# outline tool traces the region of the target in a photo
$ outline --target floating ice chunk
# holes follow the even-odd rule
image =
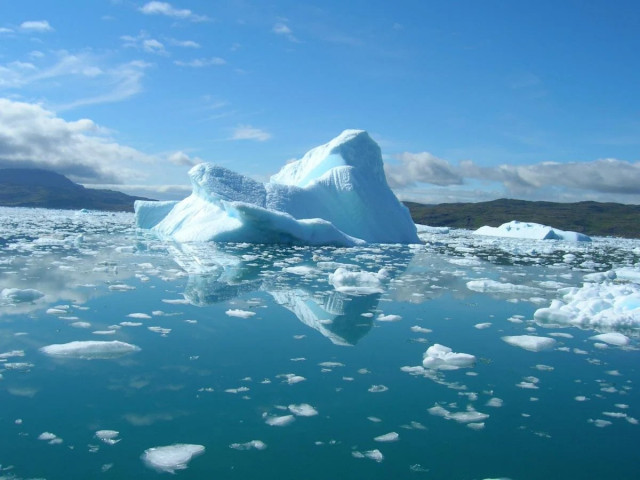
[[[54,434],[50,432],[43,432],[38,436],[38,440],[46,441],[50,441],[56,438],[58,438],[57,435]]]
[[[318,411],[312,406],[303,402],[302,404],[292,404],[288,406],[289,411],[291,411],[294,415],[298,416],[302,416],[306,417],[318,415]]]
[[[486,406],[498,408],[503,406],[503,400],[499,398],[495,397],[494,397],[487,401]]]
[[[352,456],[356,458],[368,458],[374,460],[379,463],[383,461],[384,457],[382,453],[377,449],[374,450],[373,450],[362,452],[356,451],[352,451]]]
[[[44,293],[40,292],[39,290],[31,289],[5,288],[0,291],[0,303],[24,303],[33,302],[43,297],[44,297]]]
[[[410,327],[410,329],[412,332],[421,333],[425,334],[432,333],[432,330],[430,329],[419,326],[414,326]]]
[[[295,419],[295,415],[286,415],[282,416],[266,416],[265,423],[270,426],[276,426],[281,427],[286,426],[292,423]]]
[[[630,340],[626,335],[619,333],[613,332],[606,333],[600,334],[590,337],[591,340],[599,341],[604,342],[611,345],[620,346],[625,346],[629,344]]]
[[[377,273],[373,273],[364,271],[349,271],[342,267],[338,267],[333,274],[329,274],[329,283],[333,286],[335,290],[348,295],[368,295],[384,292],[384,287],[382,281],[387,278],[386,270],[382,269]]]
[[[227,316],[242,318],[249,318],[255,315],[256,315],[256,313],[252,311],[248,311],[239,309],[230,309],[225,312]]]
[[[50,356],[64,358],[99,359],[108,359],[118,357],[141,350],[138,346],[119,341],[75,341],[64,344],[53,344],[40,348],[40,351]]]
[[[296,266],[285,267],[281,270],[284,272],[302,276],[310,275],[317,272],[317,270],[309,266],[300,265]]]
[[[300,160],[286,165],[265,185],[221,167],[209,164],[196,165],[189,172],[193,190],[189,197],[175,205],[158,206],[153,202],[135,202],[136,222],[140,228],[150,228],[161,236],[167,236],[179,241],[210,241],[264,243],[289,243],[355,245],[366,242],[385,243],[419,243],[416,228],[406,208],[399,202],[386,183],[380,148],[364,131],[348,130],[327,144],[311,150]]]
[[[394,322],[399,321],[403,318],[399,315],[393,314],[383,315],[385,314],[380,314],[377,318],[378,321],[385,322]]]
[[[519,347],[532,352],[537,352],[551,348],[556,344],[556,340],[552,338],[528,335],[521,335],[519,336],[506,336],[502,337],[502,340],[511,345]]]
[[[575,325],[585,327],[605,327],[609,329],[615,329],[623,327],[637,327],[640,323],[640,285],[635,283],[619,284],[607,282],[603,283],[586,283],[580,288],[569,288],[560,290],[562,300],[554,300],[549,307],[538,309],[533,316],[535,320],[544,323],[558,323]]]
[[[91,328],[91,323],[82,321],[78,321],[70,324],[72,327],[77,328]]]
[[[149,319],[153,318],[149,315],[145,313],[131,313],[126,316],[130,318],[143,319]]]
[[[524,285],[520,285],[509,283],[504,283],[489,279],[470,280],[466,284],[467,288],[470,290],[482,293],[506,293],[531,294],[539,291],[537,288]]]
[[[245,443],[234,443],[228,446],[236,450],[249,450],[253,449],[258,450],[263,450],[267,448],[267,444],[260,440],[252,440]]]
[[[479,323],[474,325],[475,328],[478,329],[484,329],[488,328],[492,326],[492,323],[488,322],[484,322],[486,323]]]
[[[552,227],[535,223],[528,223],[515,220],[497,227],[483,226],[472,233],[479,235],[498,237],[517,238],[540,240],[562,240],[578,242],[590,242],[592,238],[580,233],[560,230]]]
[[[127,291],[134,290],[137,288],[136,287],[124,284],[114,284],[109,286],[109,290],[116,291]]]
[[[369,392],[374,393],[379,393],[386,392],[388,389],[389,388],[384,385],[372,385],[368,390]]]
[[[122,439],[116,438],[119,436],[119,432],[114,430],[99,430],[95,432],[96,438],[109,445],[113,445],[117,443]]]
[[[381,442],[394,442],[399,440],[399,434],[396,432],[389,432],[389,433],[378,436],[374,438],[374,441]]]
[[[475,364],[476,358],[474,355],[463,353],[454,353],[451,348],[438,344],[434,344],[424,353],[423,364],[424,368],[433,369],[451,370],[461,368],[466,368],[471,367]]]
[[[175,473],[176,470],[183,470],[187,468],[188,464],[194,457],[204,453],[205,447],[201,445],[189,444],[173,444],[175,445],[156,447],[148,449],[142,454],[142,459],[147,466],[162,472]]]
[[[285,382],[291,385],[294,384],[301,382],[306,380],[306,378],[302,376],[294,374],[280,374],[282,375],[278,375],[278,377],[283,377],[285,378]]]
[[[453,413],[438,404],[428,409],[428,411],[431,415],[443,417],[448,420],[453,420],[459,423],[478,423],[490,417],[489,415],[477,411],[470,407],[466,411],[454,412]]]

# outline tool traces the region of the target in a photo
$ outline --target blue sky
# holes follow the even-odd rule
[[[105,186],[158,198],[181,198],[189,194],[187,172],[191,165],[208,160],[264,181],[287,161],[351,128],[366,129],[382,148],[390,184],[401,198],[431,203],[488,200],[502,197],[567,201],[592,200],[640,203],[640,5],[635,1],[397,1],[218,1],[90,1],[0,0],[0,166],[36,166],[54,169],[88,186]]]

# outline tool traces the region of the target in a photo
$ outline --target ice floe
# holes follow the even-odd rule
[[[451,348],[438,344],[434,344],[428,348],[424,354],[423,362],[423,367],[429,369],[453,370],[461,368],[468,368],[474,366],[476,360],[476,356],[470,354],[453,352]]]
[[[537,352],[551,348],[557,343],[555,339],[548,337],[544,337],[529,335],[519,335],[517,336],[503,336],[502,340],[511,345],[516,346],[529,351]]]
[[[172,444],[174,445],[156,447],[150,448],[144,451],[142,455],[142,459],[147,466],[161,472],[175,473],[176,470],[183,470],[187,468],[190,461],[195,457],[205,452],[205,446],[194,444]]]
[[[344,268],[340,267],[333,273],[329,275],[329,283],[334,286],[335,290],[348,295],[369,295],[384,292],[384,286],[382,282],[388,278],[388,274],[386,270],[382,269],[375,273],[363,271],[350,271]]]
[[[529,222],[522,222],[515,220],[496,227],[484,226],[477,229],[474,233],[478,235],[501,237],[543,240],[562,240],[578,242],[588,242],[592,239],[586,235],[580,233],[569,231],[565,231],[548,226]]]
[[[40,351],[52,357],[67,358],[94,359],[106,359],[118,357],[141,350],[138,346],[119,341],[74,341],[63,344],[53,344],[40,348]]]

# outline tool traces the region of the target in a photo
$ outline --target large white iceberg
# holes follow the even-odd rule
[[[513,220],[498,227],[484,226],[474,231],[474,234],[479,235],[500,237],[529,239],[540,240],[555,240],[578,241],[584,241],[588,242],[592,239],[586,235],[576,232],[570,231],[566,231],[540,224]]]
[[[180,242],[201,241],[310,244],[355,245],[367,243],[419,243],[416,228],[406,207],[401,204],[388,186],[384,172],[380,148],[364,130],[347,130],[328,143],[311,150],[300,160],[287,164],[265,184],[260,183],[222,167],[206,163],[196,165],[189,172],[193,190],[190,196],[176,204],[137,201],[135,205],[137,226],[151,230],[160,235]]]

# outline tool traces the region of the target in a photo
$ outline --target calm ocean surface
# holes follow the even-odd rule
[[[603,240],[589,245],[565,245],[558,242],[481,242],[464,233],[426,235],[420,246],[377,246],[350,249],[238,245],[173,245],[134,230],[132,216],[3,208],[0,223],[0,473],[0,478],[99,479],[156,478],[173,472],[181,478],[262,479],[457,479],[638,478],[640,434],[639,359],[637,329],[622,331],[632,340],[624,347],[591,340],[599,331],[535,323],[533,313],[549,305],[562,286],[580,286],[584,274],[639,263],[640,242]],[[385,271],[375,293],[339,292],[329,278],[339,267],[361,272]],[[436,343],[476,357],[474,366],[452,369],[421,369],[424,352]],[[502,337],[525,335],[553,338],[555,344],[534,352],[505,342]],[[42,347],[89,341],[81,353],[52,354]],[[466,285],[475,279],[491,279],[507,287],[481,292]],[[149,450],[174,445],[171,451]]]

